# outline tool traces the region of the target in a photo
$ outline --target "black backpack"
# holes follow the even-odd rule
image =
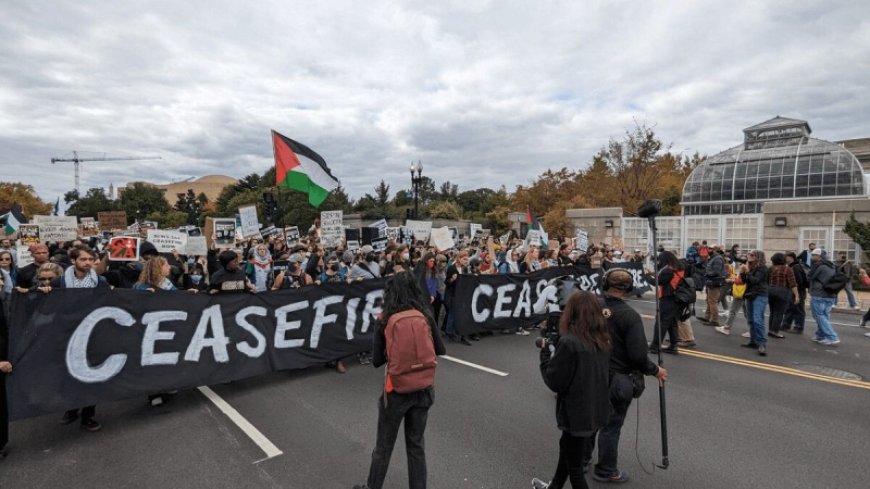
[[[822,285],[822,289],[826,292],[832,294],[837,294],[844,289],[849,282],[850,281],[849,277],[844,274],[838,269],[837,269],[832,277],[826,283]]]
[[[684,306],[696,303],[697,294],[694,277],[683,277],[678,283],[674,290],[674,296],[676,301],[680,304]]]

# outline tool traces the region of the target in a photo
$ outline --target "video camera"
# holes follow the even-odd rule
[[[562,313],[569,297],[576,291],[580,290],[577,281],[571,276],[563,276],[552,279],[547,287],[542,291],[541,296],[547,297],[548,314],[545,328],[541,332],[541,337],[536,339],[535,344],[537,348],[541,349],[545,347],[549,349],[551,353],[554,352],[560,338],[559,331],[559,325]]]

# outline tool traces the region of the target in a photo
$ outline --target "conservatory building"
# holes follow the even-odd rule
[[[856,152],[866,151],[870,138],[838,143],[810,137],[811,129],[807,121],[778,117],[744,129],[742,143],[708,158],[692,172],[684,185],[681,202],[682,216],[657,218],[659,243],[681,255],[692,242],[706,240],[709,244],[718,243],[728,247],[736,244],[742,249],[762,249],[768,252],[802,250],[811,242],[836,254],[846,252],[854,259],[858,258],[858,248],[843,232],[843,226],[853,211],[859,220],[870,221],[870,172],[847,146]],[[567,212],[577,228],[587,230],[591,239],[619,245],[626,249],[646,249],[648,241],[646,219],[624,218],[620,208],[606,209],[574,209]]]

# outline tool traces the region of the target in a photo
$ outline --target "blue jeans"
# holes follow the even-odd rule
[[[849,307],[854,308],[858,305],[852,289],[852,285],[851,281],[846,283],[844,290],[846,292],[847,298],[849,305]]]
[[[746,299],[747,308],[749,313],[748,319],[751,338],[751,343],[758,345],[766,345],[766,341],[764,314],[767,308],[768,300],[768,296],[758,296]]]
[[[831,311],[836,302],[837,298],[811,297],[811,310],[814,318],[817,323],[817,329],[815,333],[815,337],[821,340],[825,339],[833,341],[839,341],[839,337],[833,328],[830,322]]]

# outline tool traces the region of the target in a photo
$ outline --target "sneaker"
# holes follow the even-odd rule
[[[730,329],[724,326],[720,326],[715,328],[716,331],[724,335],[730,335]]]
[[[530,333],[524,329],[522,328],[518,328],[515,334],[518,335],[522,336],[526,336],[530,335]]]
[[[824,339],[817,342],[820,344],[826,346],[837,346],[840,344],[840,340],[832,340]]]
[[[156,407],[161,405],[165,402],[162,396],[155,396],[150,400],[150,404],[152,407]]]
[[[856,305],[851,307],[852,309],[858,311],[856,310],[860,310],[860,307]]]
[[[535,489],[546,489],[549,487],[549,483],[544,482],[537,478],[533,478],[532,481],[532,488]]]
[[[599,482],[610,483],[623,483],[629,481],[629,477],[627,473],[623,471],[618,472],[607,476],[598,475],[600,474],[593,472],[593,479]]]
[[[82,428],[90,432],[95,432],[101,430],[101,425],[97,421],[92,418],[83,418],[81,422]]]
[[[71,411],[66,411],[60,421],[61,424],[66,425],[70,424],[78,419],[79,415],[77,410],[69,410]]]
[[[814,337],[810,340],[813,342],[817,343],[821,343],[824,339],[825,338]]]
[[[683,348],[689,348],[697,346],[695,341],[678,341],[676,346]]]
[[[741,337],[745,338],[749,338],[751,337],[751,333],[747,331],[741,334]]]
[[[721,317],[726,317],[730,314],[729,313],[728,311],[724,311],[717,314]]]
[[[866,337],[870,337],[870,332],[866,333],[864,333],[865,338]]]
[[[463,344],[467,346],[472,346],[472,344],[465,336],[461,336],[459,341]]]
[[[759,345],[758,348],[758,352],[760,356],[765,356],[767,355],[766,346],[764,345]]]

